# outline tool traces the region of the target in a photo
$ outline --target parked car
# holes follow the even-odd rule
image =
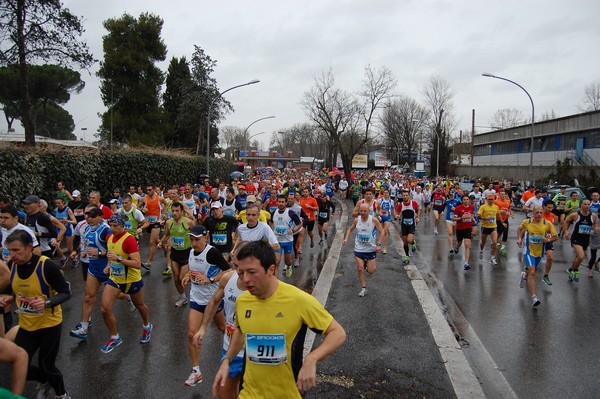
[[[572,192],[577,192],[579,195],[577,199],[582,200],[587,198],[586,195],[582,189],[578,187],[567,187],[566,192],[567,197],[570,198]],[[560,192],[560,186],[554,186],[548,189],[548,195],[552,198]]]

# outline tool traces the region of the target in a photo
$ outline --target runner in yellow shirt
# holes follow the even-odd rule
[[[533,217],[524,220],[519,227],[517,245],[521,248],[525,235],[525,251],[523,258],[525,265],[525,271],[521,272],[520,286],[522,289],[526,281],[531,298],[533,307],[539,306],[540,302],[536,295],[536,291],[535,274],[539,266],[544,255],[547,243],[555,242],[558,238],[556,230],[551,222],[549,222],[543,218],[543,207],[535,207],[533,210]]]
[[[346,334],[343,328],[315,298],[291,285],[279,281],[276,276],[275,253],[269,244],[261,241],[247,243],[236,255],[239,279],[246,285],[247,291],[239,295],[236,302],[236,326],[228,349],[222,360],[213,384],[213,396],[217,393],[219,387],[225,384],[231,363],[245,344],[246,348],[245,370],[243,378],[243,386],[238,398],[244,399],[257,397],[272,398],[301,398],[303,394],[316,385],[316,364],[337,350],[345,342]],[[301,332],[306,326],[325,335],[321,345],[310,353],[302,360],[302,343],[298,342]]]
[[[493,265],[497,265],[496,255],[498,235],[497,230],[497,221],[502,221],[502,216],[499,207],[494,203],[495,197],[492,193],[486,196],[486,203],[480,206],[479,210],[477,211],[477,215],[480,221],[481,221],[482,235],[480,246],[480,257],[481,259],[487,240],[487,236],[489,235],[492,241],[491,246],[491,257],[490,261]]]

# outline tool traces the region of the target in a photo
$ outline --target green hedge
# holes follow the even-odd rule
[[[130,185],[143,186],[150,184],[168,186],[200,182],[199,176],[206,172],[205,158],[172,152],[153,150],[91,150],[78,148],[42,149],[2,148],[0,152],[0,194],[8,196],[16,205],[28,194],[35,194],[45,199],[51,204],[56,191],[56,182],[63,181],[67,190],[72,191],[76,189],[86,194],[93,190],[99,191],[103,199],[111,199],[114,187],[127,191]],[[231,167],[228,161],[211,158],[210,163],[211,178],[217,178],[227,181]]]

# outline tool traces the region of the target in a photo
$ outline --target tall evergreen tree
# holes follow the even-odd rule
[[[179,122],[183,100],[187,92],[194,87],[188,62],[185,57],[178,58],[173,57],[170,62],[168,69],[166,80],[166,88],[163,97],[163,106],[167,114],[170,125],[167,133],[165,137],[165,144],[169,147],[186,147],[193,148],[196,131],[191,127],[183,125]],[[191,139],[186,140],[186,137],[191,137]]]
[[[167,49],[161,37],[163,21],[159,16],[143,12],[137,19],[126,13],[121,18],[105,20],[103,24],[109,33],[103,37],[104,59],[97,74],[102,79],[101,88],[102,99],[108,110],[101,115],[102,123],[99,133],[100,140],[106,143],[153,144],[162,144],[167,126],[166,114],[159,103],[161,87],[164,81],[164,74],[154,63],[165,60]]]
[[[76,135],[72,134],[74,127],[72,116],[60,106],[68,102],[72,93],[79,93],[83,88],[85,84],[82,80],[79,72],[56,65],[28,65],[28,95],[34,115],[33,122],[34,134],[61,139],[74,139]],[[11,117],[23,121],[22,108],[18,106],[21,98],[18,66],[12,65],[7,67],[0,67],[0,102],[3,106],[7,122]]]
[[[186,148],[200,149],[199,154],[206,154],[206,130],[210,125],[210,149],[209,153],[213,153],[219,142],[218,131],[213,126],[221,120],[226,113],[233,111],[231,104],[220,96],[216,79],[211,76],[217,63],[197,45],[190,61],[192,82],[184,93],[179,114],[177,120],[178,126],[185,129],[186,135],[182,140]],[[210,106],[210,115],[208,114]]]
[[[40,62],[47,63],[53,61],[63,66],[76,65],[82,68],[88,68],[95,62],[85,43],[78,40],[84,31],[81,18],[74,15],[58,1],[22,0],[1,0],[0,5],[0,35],[2,42],[0,49],[0,66],[17,65],[20,99],[18,104],[22,123],[25,129],[26,144],[31,146],[35,145],[34,105],[30,97],[28,70],[28,66]]]

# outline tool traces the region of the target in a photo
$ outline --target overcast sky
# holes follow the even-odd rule
[[[485,71],[517,81],[528,90],[535,103],[536,115],[553,109],[559,117],[578,113],[576,106],[581,100],[585,86],[600,79],[600,22],[600,0],[498,0],[494,1],[320,0],[283,1],[267,0],[196,1],[190,0],[109,0],[97,1],[65,0],[65,5],[76,15],[83,16],[86,32],[84,37],[96,59],[102,59],[102,36],[106,34],[101,22],[128,13],[135,17],[146,11],[158,15],[164,20],[162,36],[168,50],[167,60],[159,65],[165,72],[171,57],[191,56],[194,44],[202,47],[218,64],[214,74],[220,90],[255,79],[260,79],[261,83],[237,89],[225,94],[236,110],[219,125],[245,127],[256,119],[272,115],[277,117],[259,122],[250,128],[250,134],[267,132],[257,137],[267,146],[271,133],[308,120],[300,104],[304,92],[314,85],[314,77],[331,68],[340,87],[350,91],[359,91],[365,65],[390,67],[398,82],[397,93],[422,100],[421,90],[433,74],[451,82],[455,93],[454,102],[459,130],[471,127],[471,109],[476,109],[476,125],[487,125],[495,111],[502,108],[516,108],[528,116],[532,112],[529,100],[519,88],[503,81],[480,77]],[[105,110],[100,99],[99,82],[95,75],[99,67],[98,62],[89,73],[81,72],[87,86],[66,105],[77,125],[75,133],[82,138],[81,128],[87,128],[86,139],[99,127],[97,113]],[[6,124],[2,117],[0,131],[6,131]]]

